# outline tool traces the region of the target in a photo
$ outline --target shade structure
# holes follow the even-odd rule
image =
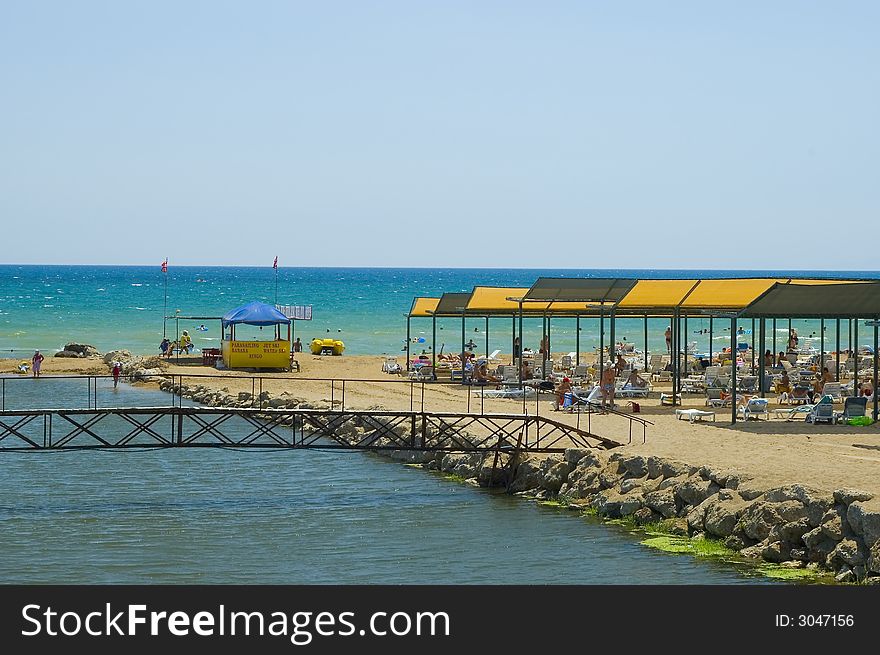
[[[637,279],[625,278],[559,278],[541,277],[531,286],[523,298],[524,302],[543,301],[566,301],[608,303],[616,303],[623,299],[629,291],[637,283]]]
[[[587,313],[586,303],[580,302],[520,302],[530,289],[523,287],[501,287],[475,286],[465,309],[467,314],[484,316],[497,315],[511,315],[520,313],[520,304],[524,314],[545,314],[557,316],[573,316]]]
[[[230,325],[247,324],[245,325],[264,326],[284,324],[290,325],[291,319],[282,314],[276,307],[257,301],[252,302],[238,307],[226,313],[222,318],[223,329]]]
[[[415,297],[411,309],[409,313],[409,317],[429,317],[433,315],[436,309],[440,299],[436,297]]]
[[[695,279],[674,279],[670,280],[639,280],[627,294],[618,304],[619,309],[637,309],[674,308],[681,304],[688,295],[699,285],[700,281]]]
[[[802,284],[795,281],[788,284],[777,284],[752,303],[740,315],[746,318],[874,318],[880,316],[880,282],[857,282],[816,284],[806,283]]]
[[[452,292],[452,293],[443,293],[434,310],[433,315],[438,316],[459,316],[463,314],[467,306],[467,304],[471,296],[471,292]]]

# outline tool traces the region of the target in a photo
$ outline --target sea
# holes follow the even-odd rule
[[[303,584],[345,583],[506,584],[751,584],[772,582],[741,564],[665,554],[640,544],[645,536],[568,512],[462,484],[368,454],[293,450],[178,449],[169,450],[0,452],[0,583],[244,583]],[[695,271],[606,271],[465,269],[278,269],[266,268],[171,267],[166,278],[158,267],[44,266],[0,266],[0,348],[7,357],[25,357],[38,348],[50,354],[70,341],[90,343],[102,351],[123,347],[137,353],[156,353],[164,330],[188,329],[200,348],[218,344],[220,315],[249,301],[312,306],[313,320],[296,322],[303,341],[328,334],[345,341],[347,354],[399,354],[406,344],[406,316],[414,296],[469,290],[475,285],[528,286],[538,277],[574,275],[692,277]],[[89,394],[84,381],[19,378],[5,381],[7,408],[78,407]],[[160,391],[101,381],[100,398],[118,406],[166,406],[170,399]],[[574,322],[554,318],[550,330],[556,349],[574,349]],[[510,318],[490,321],[490,347],[505,350],[510,341]],[[429,320],[415,319],[412,326],[413,350],[431,349]],[[442,320],[437,349],[460,341],[460,320]],[[644,332],[641,320],[621,319],[617,334],[637,342]],[[650,348],[665,348],[663,320],[651,323]],[[582,324],[582,350],[599,344],[594,325]],[[478,344],[485,338],[485,320],[467,321],[467,331]],[[540,339],[540,319],[526,324],[525,346]],[[694,321],[694,340],[706,337],[707,324]],[[790,273],[755,271],[735,274],[786,276]],[[819,325],[797,323],[804,337]],[[866,272],[836,274],[866,277]]]
[[[528,287],[539,277],[612,277],[705,278],[740,276],[769,277],[880,277],[877,271],[741,271],[647,270],[338,268],[170,267],[165,275],[159,266],[45,266],[1,265],[0,270],[0,357],[29,357],[36,348],[51,354],[72,341],[91,344],[103,352],[122,347],[138,354],[157,354],[164,333],[173,338],[186,328],[197,348],[216,347],[221,337],[219,317],[238,306],[254,300],[274,304],[311,306],[312,320],[294,322],[294,334],[307,343],[314,338],[332,338],[344,341],[347,355],[398,355],[406,349],[406,318],[415,296],[438,296],[445,292],[470,291],[475,285]],[[413,318],[410,330],[410,352],[458,351],[461,344],[461,319],[455,318],[438,319],[437,344],[432,343],[431,319]],[[488,322],[476,316],[465,321],[466,340],[473,340],[478,350],[511,352],[512,319],[496,316]],[[577,341],[575,319],[553,318],[550,325],[551,348],[557,352],[573,352]],[[615,337],[644,349],[644,320],[636,318],[618,318]],[[709,318],[693,316],[688,322],[690,351],[709,352]],[[581,319],[581,351],[599,347],[598,319]],[[648,349],[665,352],[665,319],[649,319]],[[537,349],[542,333],[541,318],[524,319],[524,346]],[[818,341],[820,322],[800,319],[792,322],[801,337]],[[713,325],[713,353],[730,343],[729,325]],[[777,349],[784,347],[789,322],[777,322]],[[828,344],[836,342],[836,322],[829,322],[824,328]],[[846,320],[841,327],[842,344],[848,344],[850,325]],[[751,321],[742,321],[743,331],[751,331]],[[867,344],[868,330],[859,330]]]

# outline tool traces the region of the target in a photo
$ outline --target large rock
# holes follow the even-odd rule
[[[110,365],[114,362],[118,362],[122,363],[130,361],[133,357],[132,352],[123,349],[115,350],[106,353],[103,357],[104,364]]]
[[[776,503],[765,501],[757,501],[753,503],[744,511],[737,524],[736,530],[740,531],[750,538],[760,541],[767,539],[773,526],[778,524],[795,521],[806,516],[806,509],[801,502],[793,500]]]
[[[847,520],[854,533],[861,537],[866,547],[870,549],[880,538],[880,504],[876,501],[871,502],[865,501],[854,501],[849,506],[847,510]]]
[[[829,567],[835,570],[844,565],[851,567],[864,565],[867,559],[866,555],[855,540],[847,539],[840,542],[828,556],[826,562]]]
[[[666,518],[672,518],[676,516],[678,511],[674,494],[672,489],[656,490],[644,495],[644,504],[648,507]]]
[[[76,356],[84,358],[89,357],[99,357],[100,353],[94,346],[86,344],[69,343],[64,346],[63,351],[76,353]]]
[[[856,489],[848,488],[843,488],[833,491],[833,497],[836,502],[848,505],[856,501],[868,501],[873,499],[873,494]]]
[[[558,493],[563,484],[566,480],[571,466],[566,461],[557,461],[552,458],[547,458],[542,465],[543,480],[541,486],[548,491],[554,494]]]
[[[521,462],[517,468],[515,476],[510,486],[510,492],[521,492],[539,488],[543,481],[543,473],[540,465],[540,461],[534,458],[530,458]]]
[[[761,550],[760,555],[766,561],[778,563],[788,560],[790,556],[790,546],[787,542],[779,541],[767,543]]]
[[[695,506],[698,505],[711,496],[717,493],[720,488],[717,484],[710,480],[705,480],[698,476],[692,476],[675,488],[675,494],[680,500],[684,504]]]
[[[703,503],[705,507],[704,526],[706,532],[717,537],[726,537],[732,534],[737,522],[748,507],[750,503],[737,498],[726,500],[709,499]]]
[[[795,521],[777,524],[771,528],[768,538],[771,542],[776,541],[781,541],[791,545],[797,545],[801,544],[803,535],[811,530],[811,526],[807,516]]]
[[[880,541],[877,541],[869,550],[869,555],[867,561],[867,569],[871,572],[880,574]]]
[[[648,472],[647,463],[645,457],[634,455],[626,456],[615,454],[611,456],[611,461],[619,460],[620,468],[623,470],[624,476],[632,478],[639,478],[647,476]]]

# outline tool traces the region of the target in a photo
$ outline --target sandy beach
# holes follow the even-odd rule
[[[739,421],[732,427],[728,409],[718,410],[715,422],[693,423],[677,419],[673,408],[659,405],[659,393],[668,390],[658,385],[648,399],[640,401],[642,411],[637,415],[655,423],[647,429],[646,442],[642,443],[641,428],[635,429],[630,444],[628,420],[612,415],[591,415],[590,429],[598,435],[626,443],[620,450],[634,454],[662,456],[694,465],[736,470],[752,477],[756,485],[769,486],[798,483],[829,491],[841,487],[855,487],[880,496],[880,480],[875,476],[880,458],[880,429],[877,424],[866,427],[806,423],[802,420],[788,421],[782,419]],[[165,373],[184,376],[184,383],[198,383],[215,390],[226,390],[231,393],[267,391],[274,396],[283,392],[310,402],[344,402],[347,408],[421,409],[432,411],[460,411],[508,413],[539,413],[570,424],[586,425],[584,416],[554,411],[552,395],[546,394],[525,401],[480,398],[463,386],[439,382],[409,384],[404,377],[381,373],[383,356],[319,357],[302,352],[300,373],[253,373],[215,370],[194,359],[187,363],[163,362]],[[103,375],[109,370],[100,359],[72,359],[48,357],[43,366],[45,375],[62,374]],[[684,395],[684,406],[705,409],[702,395]],[[17,360],[0,360],[0,373],[14,372]],[[771,412],[778,405],[771,399]]]

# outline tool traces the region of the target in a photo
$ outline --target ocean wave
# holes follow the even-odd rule
[[[131,286],[138,287],[144,286],[142,285],[144,284],[139,283],[132,283]]]

